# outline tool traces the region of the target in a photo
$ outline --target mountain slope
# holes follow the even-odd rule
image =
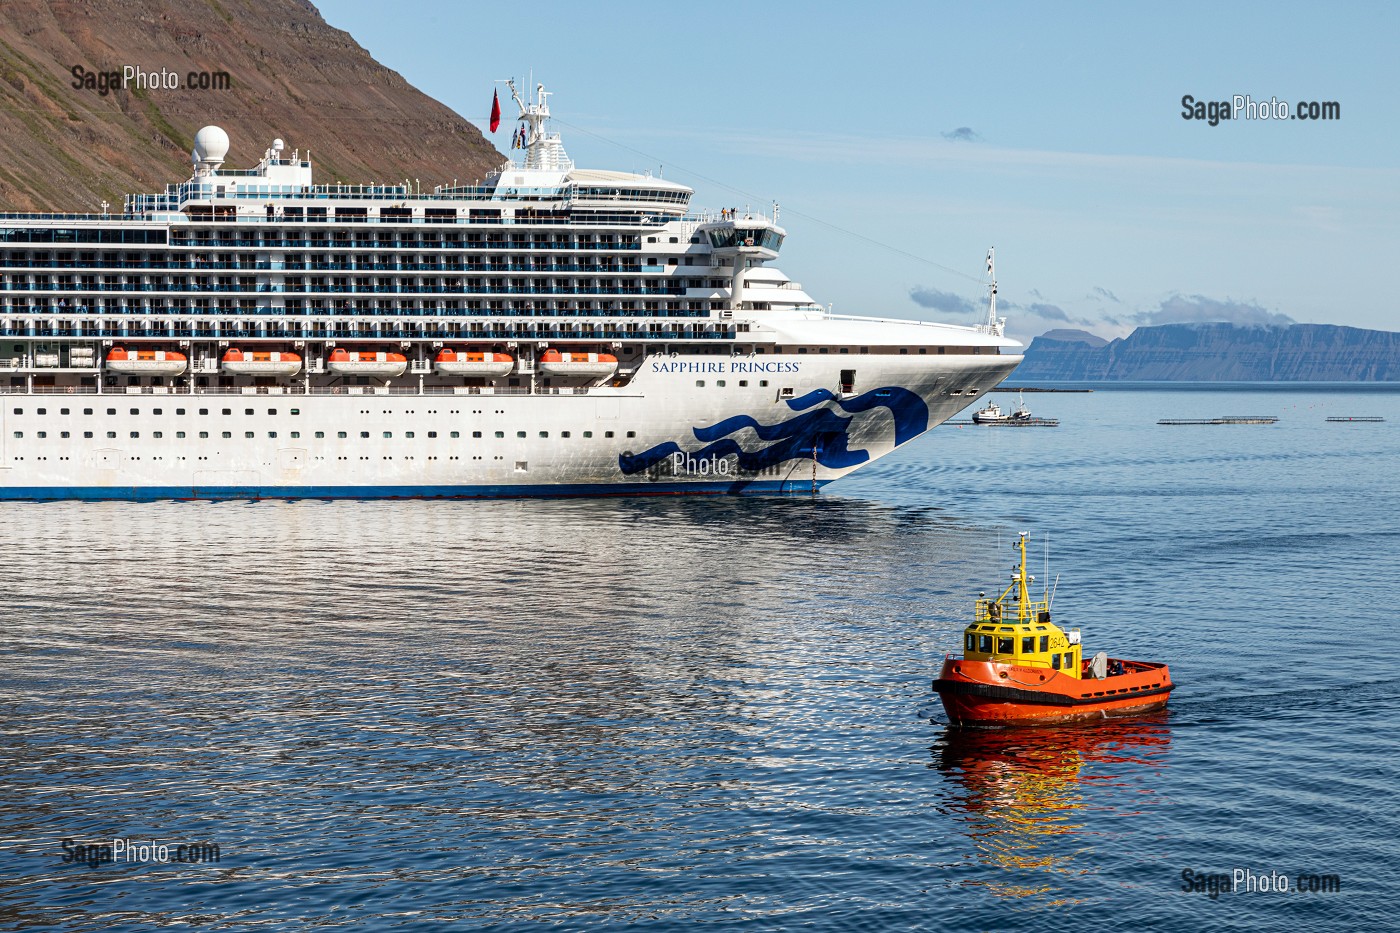
[[[189,153],[195,131],[210,122],[226,128],[232,141],[227,167],[250,168],[276,136],[285,139],[288,148],[311,149],[317,180],[377,184],[419,178],[424,189],[443,182],[477,180],[504,159],[474,126],[376,61],[346,33],[329,26],[311,4],[297,0],[7,0],[0,4],[0,210],[96,211],[105,199],[118,211],[125,193],[159,190],[190,175]],[[189,72],[228,73],[231,89],[119,89],[104,95],[95,89],[74,88],[74,65],[90,73],[120,72],[127,64],[147,72],[171,71],[183,82]],[[483,106],[490,89],[483,79]]]
[[[1328,325],[1298,324],[1287,327],[1251,327],[1223,324],[1176,324],[1137,328],[1132,334],[1099,347],[1077,340],[1060,340],[1046,335],[1033,340],[1014,378],[1059,381],[1137,380],[1146,381],[1400,381],[1400,333]]]

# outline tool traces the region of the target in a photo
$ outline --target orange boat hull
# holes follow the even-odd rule
[[[992,661],[969,661],[949,656],[933,685],[952,724],[963,726],[1037,726],[1134,716],[1165,708],[1173,685],[1167,665],[1149,662],[1119,661],[1125,672],[1098,680],[1086,672],[1082,680],[1061,672]]]

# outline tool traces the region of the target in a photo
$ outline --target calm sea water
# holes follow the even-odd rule
[[[1396,605],[1400,604],[1400,393],[1314,390],[1118,391],[1026,397],[1037,414],[1062,419],[1059,429],[941,428],[812,500],[323,503],[3,504],[0,516],[0,927],[117,930],[180,924],[217,930],[626,922],[657,931],[700,922],[771,929],[1170,930],[1383,929],[1398,885]],[[1058,621],[1083,628],[1087,648],[1170,662],[1179,685],[1166,715],[1108,727],[962,735],[947,729],[928,682],[958,642],[975,594],[1008,578],[1016,531],[1031,531],[1039,577],[1048,535]],[[64,863],[65,847],[113,841],[219,845],[217,864]],[[1340,892],[1208,893],[1182,890],[1184,872],[1338,876]],[[1277,414],[1274,426],[1157,427],[1157,418]],[[1386,424],[1327,424],[1326,415],[1385,415]]]

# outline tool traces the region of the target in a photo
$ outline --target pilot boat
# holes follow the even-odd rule
[[[1050,600],[1031,600],[1026,559],[1027,534],[1021,533],[1018,545],[1021,559],[1012,583],[995,599],[980,594],[975,604],[974,621],[963,632],[963,656],[948,655],[932,687],[939,695],[951,724],[959,726],[1034,726],[1132,716],[1163,709],[1174,686],[1166,663],[1111,658],[1102,650],[1085,662],[1079,629],[1064,630],[1051,621]]]

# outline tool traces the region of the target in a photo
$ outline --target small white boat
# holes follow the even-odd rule
[[[1031,412],[1018,394],[1018,404],[1015,410],[1007,414],[994,402],[989,400],[987,405],[973,414],[972,419],[975,424],[983,424],[1028,421],[1032,418]]]
[[[445,348],[438,353],[435,359],[435,369],[439,374],[466,376],[506,376],[513,370],[515,363],[512,355],[496,352],[459,351]]]
[[[225,372],[236,375],[275,375],[290,376],[300,371],[302,364],[301,358],[298,354],[284,351],[244,351],[234,347],[225,352],[222,358],[222,367]]]
[[[539,369],[542,374],[553,376],[579,376],[599,378],[613,375],[619,366],[615,356],[604,353],[561,352],[550,348],[539,357]]]
[[[408,364],[407,358],[401,353],[378,351],[348,351],[338,347],[332,353],[328,361],[328,368],[333,372],[344,375],[369,375],[383,377],[399,376],[405,372]]]
[[[183,353],[163,350],[127,350],[121,347],[113,347],[108,353],[106,359],[106,368],[112,372],[130,375],[150,375],[173,376],[183,373],[187,365],[187,358]]]

